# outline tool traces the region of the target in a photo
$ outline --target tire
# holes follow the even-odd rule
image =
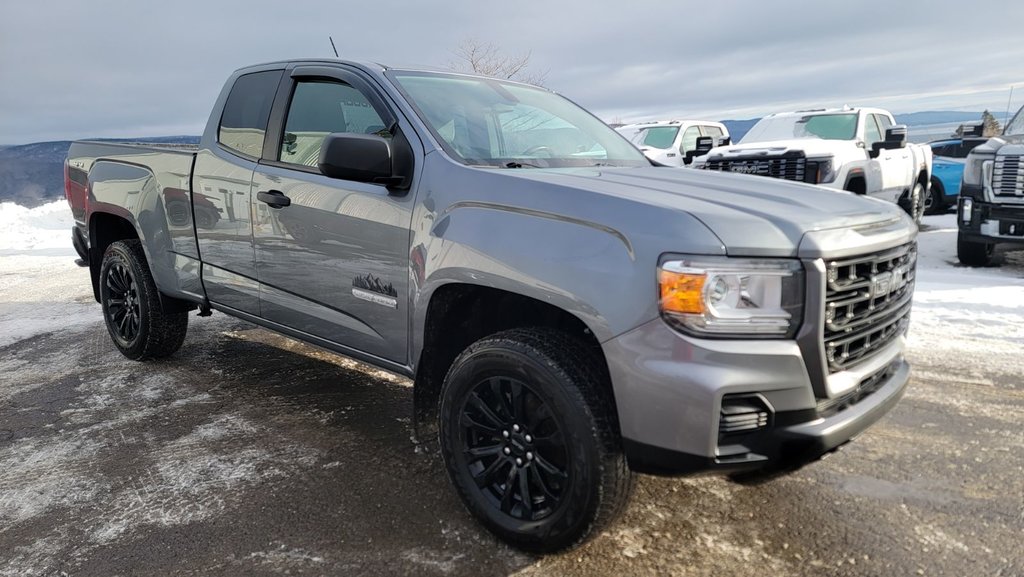
[[[924,197],[926,192],[923,184],[919,182],[915,182],[903,206],[904,210],[911,216],[915,223],[920,224],[924,211],[924,205],[925,201]]]
[[[941,183],[938,179],[933,177],[931,180],[930,190],[925,200],[924,215],[932,215],[944,213],[947,207],[944,196],[944,190]]]
[[[100,295],[105,323],[115,345],[124,356],[133,360],[143,360],[167,357],[179,349],[187,333],[188,312],[165,313],[146,260],[140,240],[126,240],[113,243],[106,249],[101,265],[99,281]]]
[[[957,255],[960,262],[965,265],[973,267],[980,267],[990,265],[994,252],[994,244],[967,240],[962,233],[958,233],[957,248]]]
[[[466,349],[454,362],[443,384],[439,426],[440,444],[448,473],[465,506],[486,528],[511,545],[530,552],[552,552],[577,545],[617,517],[628,500],[634,482],[623,452],[610,384],[598,358],[584,344],[559,331],[538,328],[510,330],[481,339]]]

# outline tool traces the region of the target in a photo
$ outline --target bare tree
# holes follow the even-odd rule
[[[454,51],[455,59],[448,64],[449,69],[460,72],[469,72],[497,78],[508,79],[542,86],[547,76],[547,71],[532,71],[528,70],[532,54],[530,51],[513,55],[505,54],[496,46],[492,43],[473,38],[467,38],[461,42]]]

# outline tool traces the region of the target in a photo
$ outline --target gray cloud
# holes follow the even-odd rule
[[[665,117],[745,118],[794,107],[852,104],[884,106],[898,112],[941,109],[1004,110],[1010,84],[1020,83],[1015,106],[1024,100],[1024,44],[1018,39],[1024,4],[999,2],[947,5],[893,2],[817,3],[720,1],[712,3],[645,1],[622,5],[580,1],[498,3],[463,0],[444,2],[248,2],[230,5],[214,1],[137,2],[129,1],[22,0],[4,2],[0,22],[0,144],[83,137],[199,133],[225,77],[236,68],[261,61],[331,55],[327,35],[333,35],[343,57],[394,64],[444,67],[453,57],[452,50],[467,36],[492,42],[511,53],[532,52],[532,67],[548,71],[547,84],[607,119],[636,120]]]

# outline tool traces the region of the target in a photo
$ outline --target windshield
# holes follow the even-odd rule
[[[633,139],[633,142],[640,146],[646,146],[658,149],[667,149],[672,148],[679,130],[679,126],[661,126],[641,129]]]
[[[1024,135],[1024,107],[1022,107],[1015,115],[1013,119],[1008,123],[1004,131],[1004,135]]]
[[[629,142],[601,121],[565,98],[542,89],[493,79],[438,73],[396,71],[390,75],[450,156],[471,165],[516,168],[529,167],[622,166],[631,167],[651,165],[648,160]]]
[[[839,114],[825,114],[801,116],[797,115],[790,115],[763,118],[741,139],[740,143],[758,142],[778,140],[803,139],[847,140],[855,139],[857,124],[857,113],[841,113]]]

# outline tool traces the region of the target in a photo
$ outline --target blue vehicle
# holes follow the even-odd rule
[[[940,214],[945,212],[949,206],[955,204],[959,193],[966,157],[973,148],[985,142],[986,138],[971,137],[973,138],[954,138],[930,142],[933,154],[933,162],[930,191],[925,202],[925,214]]]

